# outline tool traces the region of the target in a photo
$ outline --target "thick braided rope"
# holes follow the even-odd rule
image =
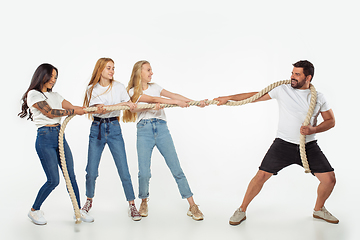
[[[65,181],[67,186],[72,203],[75,211],[76,223],[81,223],[80,209],[78,207],[77,201],[71,183],[68,173],[66,165],[63,142],[63,137],[65,129],[67,124],[75,115],[71,115],[66,118],[62,124],[59,135],[59,148],[61,163],[64,174]],[[274,83],[261,90],[261,91],[249,98],[245,99],[241,101],[233,101],[225,103],[224,105],[231,106],[237,106],[244,105],[251,102],[255,101],[276,87],[283,84],[290,84],[292,80],[283,80]],[[310,106],[305,120],[303,124],[304,126],[309,124],[312,115],[315,107],[317,97],[315,88],[311,83],[310,87],[311,93],[311,97]],[[305,135],[301,135],[300,140],[300,152],[302,163],[306,173],[310,172],[309,166],[306,155],[305,148]],[[115,106],[113,107],[105,107],[106,111],[123,110],[127,110],[131,109],[127,106]],[[147,109],[154,108],[157,104],[138,104],[137,107],[139,109]],[[168,104],[160,104],[160,106],[165,108],[178,107],[178,105]],[[202,101],[192,101],[188,103],[191,106],[199,106]],[[90,113],[96,111],[98,107],[89,107],[84,109]],[[204,103],[211,105],[215,105],[220,102],[213,100],[209,100]]]
[[[63,122],[60,129],[59,136],[59,152],[61,164],[62,169],[66,184],[71,200],[74,210],[75,213],[76,223],[77,224],[81,223],[81,216],[77,201],[71,182],[68,172],[66,163],[64,147],[64,133],[67,123],[76,115],[69,115]]]
[[[306,126],[310,124],[310,121],[313,114],[316,103],[317,97],[317,93],[315,88],[311,83],[310,86],[311,96],[309,109],[307,115],[303,124],[303,126]],[[306,136],[301,134],[300,137],[300,154],[303,166],[305,169],[305,173],[311,173],[307,159],[305,148]]]

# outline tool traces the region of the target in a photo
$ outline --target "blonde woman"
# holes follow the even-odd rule
[[[129,106],[132,111],[137,105],[132,103],[128,94],[123,84],[114,80],[114,61],[109,58],[102,58],[97,61],[85,95],[84,104],[85,107],[96,106],[101,109],[95,114],[93,114],[93,120],[90,131],[88,153],[88,161],[86,169],[86,192],[87,200],[82,209],[87,212],[91,209],[95,190],[95,183],[98,176],[98,169],[102,152],[107,144],[111,152],[120,177],[126,198],[129,203],[129,208],[128,212],[130,217],[135,221],[141,220],[141,217],[135,206],[134,201],[135,198],[131,178],[128,167],[123,138],[119,122],[120,111],[106,112],[102,106]]]
[[[139,173],[138,175],[139,185],[139,197],[142,201],[139,211],[141,216],[145,217],[148,216],[148,207],[147,202],[149,195],[149,182],[151,175],[150,167],[151,163],[151,156],[154,146],[158,148],[171,172],[178,186],[182,198],[186,198],[190,206],[187,214],[195,220],[203,220],[203,215],[194,201],[193,196],[186,178],[181,168],[173,142],[171,135],[167,127],[165,112],[157,105],[155,109],[145,110],[125,111],[123,119],[126,122],[137,121],[137,146]],[[139,61],[134,65],[131,77],[127,89],[133,102],[152,103],[162,103],[175,104],[181,107],[189,107],[188,102],[191,100],[181,95],[170,92],[166,90],[154,83],[150,83],[153,75],[152,69],[149,62],[145,61]],[[203,101],[201,107],[206,106]]]

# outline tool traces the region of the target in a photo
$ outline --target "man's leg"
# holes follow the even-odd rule
[[[261,190],[264,184],[273,174],[260,170],[259,170],[252,180],[251,180],[249,184],[242,203],[240,207],[242,210],[243,211],[245,212],[247,208],[250,203],[254,198]]]
[[[245,211],[250,203],[254,198],[261,190],[264,184],[273,174],[260,170],[259,170],[252,180],[251,180],[249,184],[242,203],[240,207],[236,210],[232,216],[229,221],[229,224],[233,225],[237,225],[241,223],[242,221],[246,219]]]
[[[335,185],[336,181],[335,175],[333,171],[332,172],[320,173],[314,173],[314,175],[318,178],[320,182],[317,191],[317,198],[314,210],[318,211],[324,206],[325,202],[330,195]]]
[[[329,212],[327,210],[324,205],[326,200],[327,200],[331,193],[335,185],[336,181],[335,175],[333,171],[332,172],[320,173],[314,173],[315,176],[319,179],[320,183],[317,190],[317,198],[316,203],[314,209],[313,217],[316,218],[324,220],[330,223],[335,223],[335,224],[339,222],[340,221]]]

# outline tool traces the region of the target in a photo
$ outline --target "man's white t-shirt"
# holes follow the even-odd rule
[[[89,103],[89,106],[98,105],[96,104],[112,105],[117,104],[123,102],[127,102],[131,99],[130,98],[123,84],[119,82],[113,80],[112,87],[109,84],[109,86],[104,87],[97,83],[93,89],[91,99]],[[118,110],[103,114],[93,114],[93,116],[104,118],[116,117],[120,116],[121,110]]]
[[[292,88],[290,84],[285,84],[277,87],[272,90],[268,93],[271,98],[278,100],[279,110],[279,121],[278,125],[277,138],[280,138],[284,140],[295,144],[299,144],[300,140],[300,129],[306,117],[310,104],[311,94],[310,89],[301,90]],[[317,125],[317,118],[320,113],[327,111],[331,109],[325,98],[323,94],[317,91],[317,99],[315,108],[310,123],[313,127]],[[309,142],[315,140],[315,134],[306,136],[306,142]]]
[[[62,109],[62,103],[64,99],[61,95],[55,92],[40,92],[36,90],[30,90],[27,95],[27,104],[33,114],[33,120],[37,128],[39,128],[43,126],[48,125],[60,124],[61,122],[61,117],[50,118],[41,113],[37,108],[33,107],[34,104],[42,101],[46,101],[49,106],[53,109]]]
[[[137,113],[137,119],[136,123],[143,119],[148,119],[155,118],[160,119],[166,121],[166,117],[165,112],[162,108],[161,110],[149,110]],[[149,83],[147,89],[143,91],[143,94],[146,95],[156,97],[161,97],[161,95],[160,94],[163,89],[162,87],[155,83]],[[133,96],[134,92],[134,90],[132,87],[129,91],[129,95],[132,96]],[[138,102],[140,103],[147,104],[143,102],[142,102]]]

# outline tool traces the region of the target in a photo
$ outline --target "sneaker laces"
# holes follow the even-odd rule
[[[45,215],[43,211],[41,210],[35,210],[37,211],[33,211],[31,212],[35,214],[33,215],[36,220],[37,220],[44,216]]]
[[[192,206],[190,210],[193,214],[198,214],[203,215],[203,214],[198,207],[198,204],[197,206],[196,204]]]
[[[333,215],[324,207],[320,210],[324,212],[324,214],[329,214],[331,216]]]
[[[89,212],[92,206],[92,199],[87,199],[85,204],[82,209],[83,210],[87,213]]]
[[[132,205],[132,203],[129,207],[130,213],[132,218],[133,217],[141,217],[141,216],[137,210],[135,206],[136,205]]]

